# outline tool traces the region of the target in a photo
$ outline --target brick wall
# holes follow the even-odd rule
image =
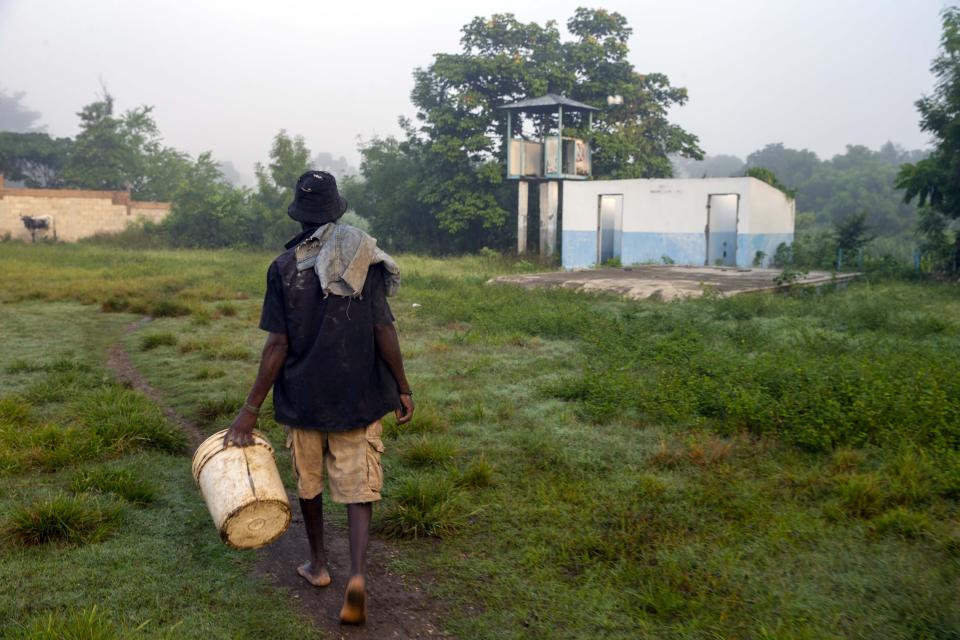
[[[158,223],[170,213],[170,203],[132,201],[127,192],[47,189],[5,189],[0,175],[0,236],[9,235],[16,239],[30,240],[30,234],[21,220],[21,216],[42,217],[51,217],[51,229],[47,232],[38,232],[37,237],[54,237],[62,241],[74,241],[99,233],[113,233],[121,231],[130,223],[143,219]]]

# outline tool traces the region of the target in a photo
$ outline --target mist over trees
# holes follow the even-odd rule
[[[890,141],[874,151],[862,145],[847,145],[845,152],[827,160],[821,160],[812,150],[787,148],[781,143],[772,143],[748,155],[744,161],[733,155],[705,156],[703,160],[672,158],[676,177],[692,178],[741,176],[760,171],[769,171],[786,192],[795,197],[798,216],[798,227],[810,226],[831,227],[861,214],[875,234],[886,236],[912,233],[918,220],[917,206],[904,202],[895,185],[900,166],[923,159],[929,152],[922,150],[906,150]]]
[[[300,228],[285,214],[297,176],[310,167],[334,172],[352,209],[346,220],[368,229],[391,249],[447,253],[509,247],[513,242],[514,184],[504,179],[504,116],[497,106],[552,91],[600,107],[590,131],[578,113],[564,116],[564,130],[590,141],[596,178],[756,176],[783,190],[796,199],[798,240],[794,255],[807,255],[811,264],[829,264],[831,253],[875,236],[909,239],[919,230],[923,249],[946,255],[959,236],[955,231],[960,215],[960,162],[958,152],[960,100],[960,15],[956,8],[944,11],[941,54],[934,62],[935,90],[917,102],[923,128],[935,137],[934,152],[906,150],[890,142],[875,150],[856,144],[827,160],[812,151],[771,143],[743,158],[731,155],[703,156],[696,136],[669,122],[667,111],[686,102],[687,93],[660,74],[639,74],[627,59],[631,29],[618,13],[580,8],[565,24],[572,38],[563,40],[556,22],[521,23],[511,13],[476,18],[463,27],[460,52],[435,54],[432,64],[415,70],[412,97],[417,117],[401,121],[403,134],[360,141],[360,169],[326,151],[311,152],[302,137],[279,130],[263,163],[256,163],[254,188],[242,186],[240,174],[229,162],[218,161],[208,152],[195,157],[164,144],[149,105],[118,112],[108,91],[79,111],[80,133],[74,138],[53,138],[37,125],[41,115],[25,106],[25,94],[0,90],[0,173],[24,186],[128,190],[134,199],[172,201],[174,211],[165,223],[147,229],[160,242],[190,247],[244,245],[277,248]],[[517,120],[512,134],[538,136],[544,128],[556,126],[556,115],[540,115],[525,132]],[[623,104],[607,105],[607,95],[622,95]]]
[[[30,109],[23,104],[25,92],[11,92],[0,87],[0,131],[4,132],[23,133],[41,131],[45,128],[36,124],[41,117],[41,113]]]

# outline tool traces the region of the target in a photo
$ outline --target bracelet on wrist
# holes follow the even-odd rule
[[[401,395],[407,395],[412,397],[413,395],[413,391],[409,389],[407,390],[403,390],[399,391],[400,396]]]
[[[241,409],[244,410],[258,417],[260,412],[260,408],[253,405],[249,403],[245,403]]]

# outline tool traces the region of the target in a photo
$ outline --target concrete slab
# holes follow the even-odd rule
[[[741,293],[783,288],[774,281],[781,271],[776,269],[746,269],[730,267],[700,267],[665,265],[644,265],[633,267],[551,272],[543,273],[502,276],[490,280],[490,284],[511,284],[526,288],[549,287],[560,287],[588,291],[600,291],[614,293],[635,300],[651,298],[665,300],[700,297],[708,290],[714,290],[724,295],[735,295]],[[810,286],[849,281],[860,275],[856,273],[834,273],[813,271],[795,282],[798,286]]]

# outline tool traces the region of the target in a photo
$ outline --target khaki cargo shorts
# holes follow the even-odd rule
[[[381,456],[384,450],[381,421],[377,420],[366,427],[342,432],[327,432],[287,427],[288,432],[286,446],[290,449],[294,470],[297,476],[299,498],[310,499],[321,494],[324,488],[323,471],[325,466],[332,499],[338,503],[349,504],[379,501],[383,482]]]

